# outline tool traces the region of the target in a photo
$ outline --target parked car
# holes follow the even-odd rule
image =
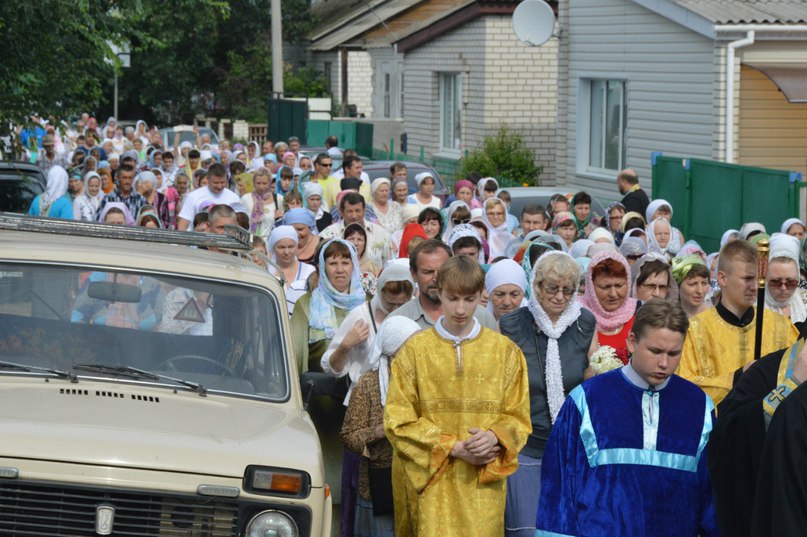
[[[504,188],[499,190],[505,190],[511,195],[511,204],[509,210],[510,214],[520,218],[523,208],[528,205],[535,204],[542,205],[545,209],[549,210],[549,201],[552,196],[558,193],[564,194],[571,201],[574,192],[569,193],[560,188],[546,187],[514,187],[510,188]],[[592,197],[591,211],[596,218],[600,218],[606,213],[602,203]]]
[[[449,190],[444,183],[436,170],[427,164],[415,161],[401,161],[407,168],[407,179],[410,193],[414,193],[418,190],[418,186],[415,180],[415,176],[423,172],[430,172],[435,179],[435,186],[434,195],[444,199],[448,196]],[[372,161],[365,162],[363,166],[363,171],[367,172],[371,181],[379,177],[385,177],[390,178],[390,166],[399,161],[387,160]]]
[[[163,142],[163,147],[174,149],[175,134],[178,132],[180,135],[180,143],[187,141],[196,146],[196,136],[194,132],[194,126],[190,125],[179,125],[172,127],[159,129],[160,136]],[[210,136],[211,142],[211,146],[214,150],[218,149],[219,143],[219,138],[215,131],[207,127],[198,127],[200,137],[206,134]]]
[[[329,151],[323,146],[304,146],[299,149],[300,153],[311,158],[313,160],[321,153],[326,153]],[[332,157],[332,171],[335,171],[341,168],[343,158],[339,157]],[[371,160],[367,156],[358,155],[365,165]]]
[[[35,197],[44,192],[46,185],[46,178],[41,168],[33,164],[14,161],[0,161],[0,211],[19,213],[26,213]]]
[[[85,223],[0,213],[0,408],[0,517],[3,535],[260,536],[320,537],[329,535],[332,506],[317,432],[304,409],[290,334],[290,324],[281,283],[246,257],[251,246],[228,236]]]

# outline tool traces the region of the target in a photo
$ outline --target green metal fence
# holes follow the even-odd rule
[[[707,160],[665,156],[660,153],[653,153],[652,161],[653,198],[664,198],[674,207],[673,224],[681,230],[686,238],[697,240],[706,251],[717,251],[723,231],[732,228],[738,229],[745,222],[761,222],[771,232],[778,229],[784,219],[791,217],[798,217],[800,209],[800,189],[805,186],[801,173],[752,167]]]

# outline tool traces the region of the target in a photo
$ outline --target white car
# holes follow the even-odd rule
[[[247,245],[227,236],[86,223],[0,213],[0,432],[0,532],[5,535],[254,536],[321,537],[330,534],[332,506],[318,435],[303,405],[282,285],[249,258]]]

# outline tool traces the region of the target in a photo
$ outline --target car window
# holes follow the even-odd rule
[[[20,172],[0,175],[0,211],[22,213],[26,213],[35,197],[44,191],[37,175]]]
[[[252,287],[173,276],[137,274],[114,270],[96,270],[73,267],[0,263],[0,374],[43,374],[37,368],[50,368],[77,374],[80,382],[82,376],[106,376],[163,384],[175,390],[178,384],[167,377],[203,385],[208,391],[242,396],[282,400],[288,397],[289,387],[278,302],[273,296]],[[133,368],[156,377],[148,378],[129,373],[112,374],[110,368]],[[8,363],[32,369],[13,368]]]

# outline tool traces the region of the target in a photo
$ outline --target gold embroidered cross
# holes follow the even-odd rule
[[[480,385],[484,382],[485,378],[480,372],[476,377],[475,379],[478,385]]]
[[[784,400],[787,389],[785,386],[779,386],[773,390],[771,394],[768,399],[770,401],[778,400],[780,402]]]

